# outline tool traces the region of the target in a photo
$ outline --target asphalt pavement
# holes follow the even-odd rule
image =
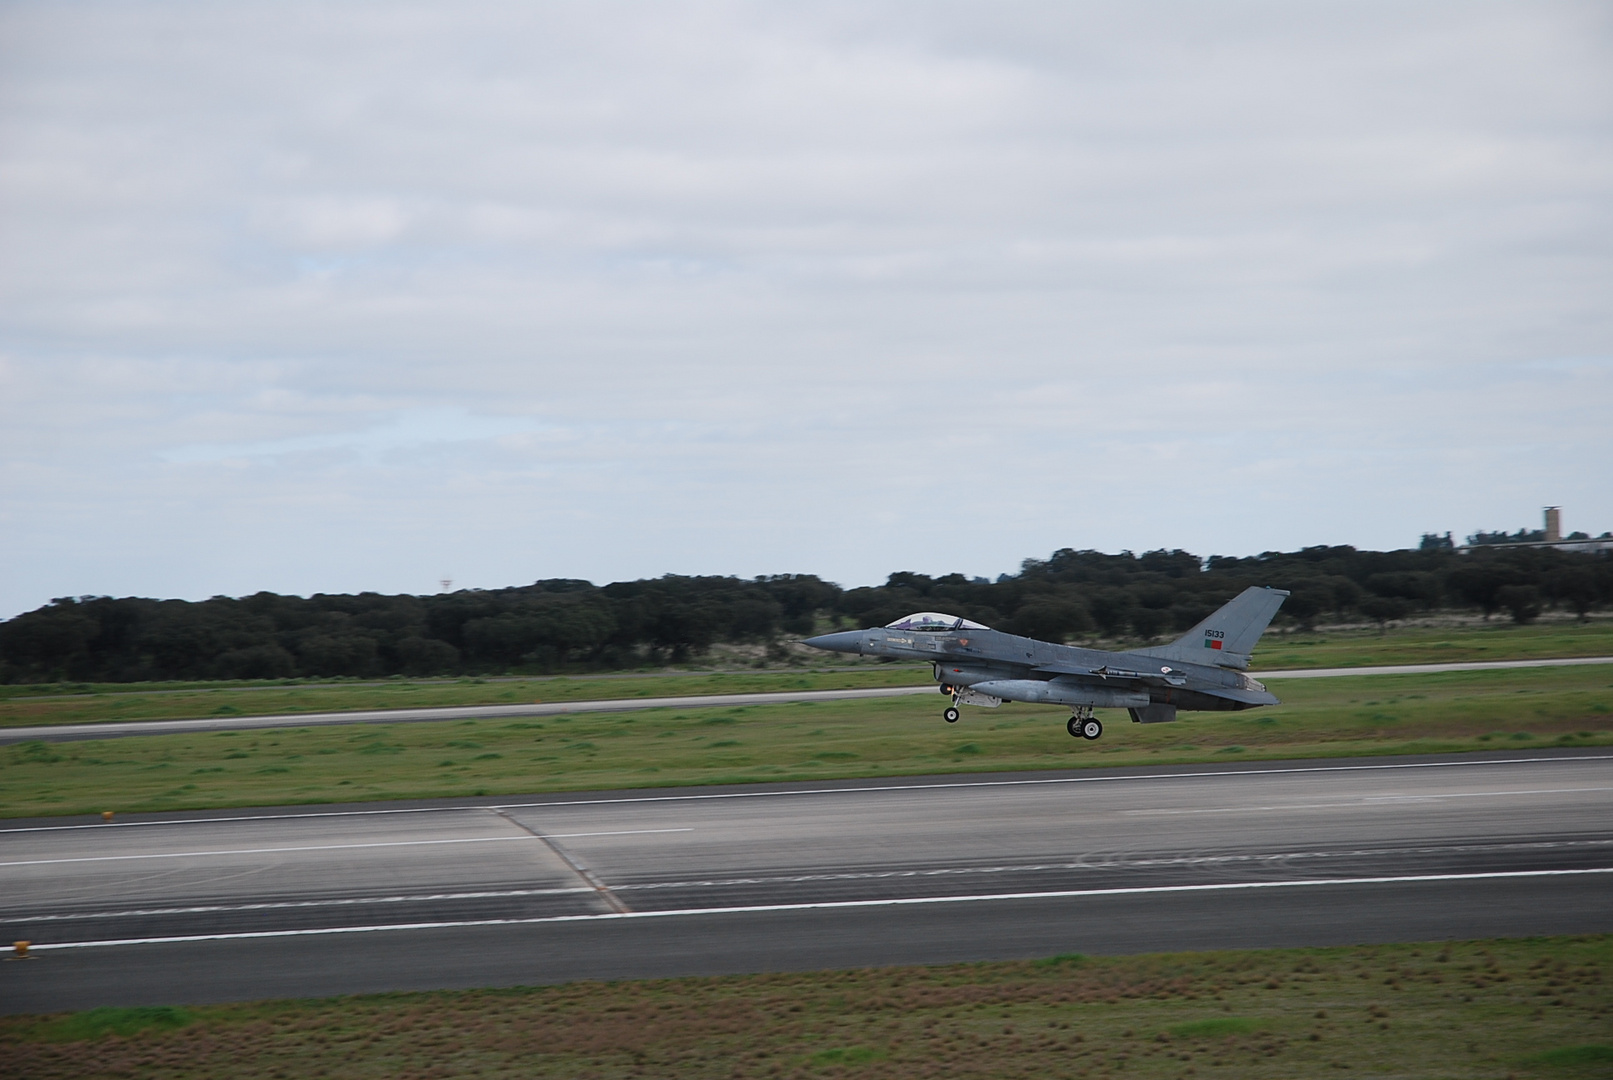
[[[0,832],[0,935],[30,942],[36,959],[0,964],[0,1011],[20,1011],[562,981],[1102,953],[1613,931],[1613,754],[1591,751],[1163,768],[545,796],[353,807],[186,813],[105,824],[76,821],[14,822]]]
[[[1574,658],[1542,658],[1502,661],[1481,661],[1396,665],[1363,666],[1339,668],[1281,669],[1251,672],[1254,677],[1261,679],[1291,679],[1375,675],[1403,675],[1451,672],[1519,669],[1595,665],[1613,663],[1613,657],[1578,657]]]

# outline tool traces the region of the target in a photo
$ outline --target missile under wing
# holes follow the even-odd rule
[[[1251,586],[1169,645],[1120,652],[1081,648],[1004,633],[975,622],[939,612],[919,612],[882,627],[829,634],[807,639],[804,644],[831,651],[930,661],[942,693],[952,698],[943,715],[949,723],[959,720],[959,704],[994,708],[1007,701],[1069,706],[1072,714],[1067,726],[1070,734],[1094,740],[1102,734],[1102,723],[1093,715],[1096,708],[1125,708],[1136,723],[1175,721],[1178,710],[1240,710],[1280,702],[1261,683],[1245,674],[1252,651],[1288,592]]]

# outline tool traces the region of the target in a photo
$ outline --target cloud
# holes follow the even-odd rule
[[[315,452],[336,450],[353,452],[368,464],[378,462],[388,451],[481,441],[537,430],[531,422],[510,418],[473,417],[459,410],[410,410],[391,416],[386,423],[345,430],[255,442],[219,443],[196,443],[168,448],[158,455],[162,461],[173,463],[223,462],[249,458],[278,459]]]
[[[442,571],[488,587],[545,576],[811,571],[853,584],[902,568],[994,574],[1059,546],[1245,552],[1310,543],[1407,544],[1425,529],[1517,528],[1557,501],[1574,527],[1613,528],[1613,498],[1602,476],[1613,410],[1609,15],[1601,5],[820,4],[784,9],[728,4],[152,4],[10,5],[0,20],[0,521],[17,571],[0,590],[0,613],[65,593],[431,589]]]

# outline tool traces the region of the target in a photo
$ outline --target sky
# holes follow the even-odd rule
[[[398,2],[16,2],[0,1],[0,618],[70,595],[214,595],[495,588],[554,576],[606,581],[673,574],[813,573],[851,587],[904,570],[996,576],[1062,547],[1241,555],[1313,544],[1414,547],[1423,533],[1539,527],[1542,505],[1562,504],[1565,530],[1613,530],[1613,8],[1604,3],[974,3]]]

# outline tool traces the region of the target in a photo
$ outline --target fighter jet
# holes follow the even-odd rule
[[[959,704],[996,708],[1006,701],[1070,706],[1072,713],[1067,725],[1070,735],[1091,740],[1101,737],[1104,725],[1093,715],[1096,708],[1127,708],[1133,723],[1174,722],[1179,710],[1233,711],[1280,703],[1260,682],[1243,673],[1256,644],[1289,592],[1251,586],[1169,645],[1120,652],[1110,652],[1051,643],[997,631],[974,621],[936,612],[919,612],[879,628],[833,633],[806,639],[805,645],[829,651],[930,661],[941,692],[952,699],[942,716],[950,724],[960,720]]]

